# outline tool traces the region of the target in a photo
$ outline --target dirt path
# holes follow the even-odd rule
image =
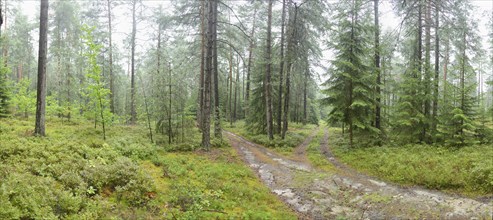
[[[230,132],[225,133],[231,144],[242,156],[244,160],[259,176],[262,181],[277,195],[299,213],[300,219],[335,219],[339,217],[344,217],[348,219],[478,219],[491,219],[492,213],[492,204],[486,204],[471,199],[455,197],[428,190],[411,188],[406,189],[381,182],[364,175],[360,174],[340,163],[333,157],[328,146],[328,134],[326,129],[325,134],[321,141],[321,150],[336,167],[336,172],[331,173],[315,169],[305,160],[300,161],[289,159]],[[310,141],[305,140],[301,146],[296,149],[295,154],[304,155]],[[312,134],[308,139],[313,138]]]
[[[295,154],[295,158],[293,159],[300,161],[307,163],[308,163],[308,161],[306,157],[306,151],[310,143],[313,139],[313,138],[319,131],[320,127],[317,127],[317,129],[314,129],[314,131],[298,146],[294,149]]]

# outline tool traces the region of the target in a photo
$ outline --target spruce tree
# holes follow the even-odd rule
[[[365,131],[377,131],[372,125],[373,114],[370,113],[374,105],[372,98],[374,94],[373,88],[375,80],[370,71],[369,65],[365,62],[364,58],[368,51],[368,39],[365,33],[368,29],[367,25],[364,21],[365,17],[360,17],[364,10],[362,1],[352,1],[345,4],[341,4],[336,17],[338,22],[338,27],[336,39],[331,46],[335,49],[335,58],[332,62],[333,69],[330,71],[331,77],[324,83],[328,88],[323,92],[328,96],[322,100],[324,103],[332,106],[333,108],[329,115],[333,118],[347,125],[349,134],[349,144],[352,148],[355,130]]]

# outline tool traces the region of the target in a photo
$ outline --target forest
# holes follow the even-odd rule
[[[0,0],[0,219],[388,219],[489,219],[493,213],[493,2],[474,0],[168,0]]]

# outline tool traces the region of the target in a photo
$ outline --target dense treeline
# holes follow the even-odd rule
[[[473,15],[473,9],[469,1],[440,1],[432,0],[394,1],[390,4],[400,21],[399,26],[392,30],[383,29],[379,7],[385,4],[377,0],[371,1],[351,0],[334,2],[285,0],[279,1],[172,1],[159,5],[143,1],[75,1],[50,1],[47,24],[46,100],[46,115],[69,121],[80,118],[92,119],[95,127],[102,125],[103,131],[115,123],[146,124],[151,140],[170,144],[184,139],[188,130],[198,126],[202,133],[202,146],[209,149],[212,136],[221,140],[221,124],[244,120],[252,133],[268,134],[269,139],[285,138],[289,123],[317,123],[321,119],[325,119],[348,135],[349,145],[381,144],[391,142],[460,145],[491,142],[491,124],[493,120],[493,90],[491,73],[493,66],[493,14],[488,12],[488,27],[481,27]],[[0,117],[31,117],[35,114],[39,66],[36,66],[36,38],[42,19],[31,20],[22,10],[22,2],[2,1],[0,101]],[[124,34],[117,32],[115,25],[122,22],[128,24]],[[484,45],[483,29],[488,31],[488,46]],[[334,54],[327,64],[326,57],[325,50]]]
[[[329,121],[342,127],[342,132],[349,133],[349,145],[353,147],[353,139],[358,137],[359,145],[366,145],[368,141],[378,144],[383,142],[442,144],[462,146],[474,143],[491,143],[493,111],[491,104],[491,86],[486,91],[485,87],[486,81],[491,85],[491,62],[492,50],[487,51],[482,44],[478,23],[473,17],[473,8],[469,1],[394,1],[393,5],[402,20],[399,30],[381,33],[378,17],[379,1],[342,1],[334,5],[338,11],[333,15],[334,29],[331,46],[336,52],[330,71],[330,77],[324,84],[326,97],[323,102],[333,107],[329,115]],[[489,26],[493,17],[489,11]]]

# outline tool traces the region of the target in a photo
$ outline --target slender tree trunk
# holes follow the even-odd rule
[[[111,4],[111,0],[107,0],[108,21],[109,44],[109,76],[110,80],[109,84],[110,90],[110,109],[111,113],[115,113],[115,106],[114,95],[115,91],[114,86],[113,63],[112,44],[112,21]]]
[[[418,48],[417,55],[418,64],[417,68],[418,70],[417,77],[416,77],[419,82],[421,82],[422,72],[422,65],[423,67],[422,60],[422,31],[423,27],[422,16],[422,5],[421,0],[419,0],[418,7],[418,40],[417,44]],[[419,139],[420,142],[424,141],[426,136],[426,129],[424,123],[426,122],[422,121],[421,120],[422,127],[423,125],[422,130]],[[422,107],[423,103],[419,100],[418,105],[418,106]],[[420,90],[415,91],[419,94]]]
[[[130,120],[130,124],[135,124],[137,119],[136,107],[135,98],[135,55],[136,27],[136,7],[137,1],[135,0],[132,3],[132,22],[131,51],[131,89],[130,112],[131,116]]]
[[[294,43],[296,34],[297,16],[297,12],[298,8],[295,3],[294,12],[294,14],[291,26],[290,28],[291,30],[290,36],[288,36],[287,58],[286,77],[286,87],[284,99],[284,109],[282,130],[281,137],[283,139],[285,139],[285,136],[288,129],[289,104],[290,98],[290,75],[292,64],[292,57],[294,53]]]
[[[466,34],[465,29],[462,34],[462,51],[462,60],[460,74],[460,97],[461,95],[460,103],[460,107],[464,115],[466,110],[465,101],[465,68],[467,60],[466,55],[466,49],[467,45],[466,38]],[[463,129],[464,121],[465,120],[461,119],[460,126],[460,134],[463,134]]]
[[[197,119],[197,123],[199,124],[199,128],[202,129],[202,116],[201,112],[203,108],[204,102],[204,82],[205,60],[205,56],[206,44],[205,40],[206,38],[205,27],[205,23],[206,9],[205,0],[201,0],[201,8],[200,12],[201,20],[201,55],[200,53],[201,61],[200,66],[199,87],[199,92],[198,96],[199,98],[198,102]]]
[[[348,129],[350,141],[350,147],[353,147],[353,111],[351,110],[351,106],[353,103],[353,80],[351,77],[349,80],[349,85],[348,92],[349,90],[348,98],[348,102],[346,108],[347,109],[348,121],[349,131]],[[356,42],[356,40],[354,34],[354,28],[357,23],[357,13],[355,16],[355,9],[352,10],[354,10],[351,14],[351,43]],[[353,54],[353,46],[351,46],[350,49],[350,54]],[[352,57],[350,57],[348,62],[352,63],[353,62]]]
[[[8,58],[7,60],[8,54],[8,44],[4,44],[3,51],[4,66],[7,67],[8,63]],[[5,32],[7,29],[7,21],[8,5],[6,0],[5,1],[5,16],[3,20],[4,28]],[[3,0],[0,0],[1,1]]]
[[[147,122],[150,138],[151,143],[154,143],[153,139],[153,135],[152,131],[150,115],[148,106],[147,97],[145,91],[145,87],[144,87],[142,78],[140,78],[140,79],[142,86],[142,91],[144,100],[145,110],[146,110]]]
[[[267,133],[270,140],[274,139],[273,138],[273,130],[272,109],[272,96],[271,92],[272,88],[271,83],[271,61],[272,63],[271,56],[271,40],[272,36],[271,32],[272,20],[272,8],[273,0],[269,0],[268,7],[268,12],[267,31],[266,54],[266,70],[264,82],[265,98],[266,111],[267,129]]]
[[[282,9],[281,26],[281,30],[280,51],[280,60],[279,81],[279,92],[278,99],[277,120],[277,127],[276,132],[280,134],[282,131],[282,110],[283,106],[282,105],[283,83],[284,61],[284,40],[286,9],[286,0],[282,0]]]
[[[302,122],[304,126],[307,122],[307,83],[309,79],[309,72],[308,61],[307,64],[307,69],[305,72],[303,84],[303,115]]]
[[[431,94],[431,28],[432,24],[431,19],[431,0],[427,0],[426,6],[425,17],[425,64],[424,87],[425,85],[424,92],[424,114],[426,122],[424,124],[424,137],[426,142],[429,142],[429,138],[425,135],[429,130],[429,123],[431,120],[430,116],[431,116],[430,112],[431,108],[430,98]]]
[[[67,120],[70,121],[71,117],[71,80],[72,76],[70,66],[70,59],[69,62],[67,64],[67,71],[66,69],[67,77],[66,81],[67,91],[67,107],[68,111],[67,116]]]
[[[204,77],[204,99],[203,108],[201,112],[203,121],[202,122],[202,145],[208,152],[210,149],[210,105],[211,81],[213,69],[213,44],[214,40],[213,37],[214,33],[213,24],[214,24],[213,19],[213,15],[214,11],[213,2],[214,0],[210,0],[207,7],[208,9],[208,13],[206,39],[207,40],[206,44],[207,48],[206,53],[206,57]]]
[[[235,85],[234,90],[234,101],[233,118],[233,122],[236,122],[237,118],[237,97],[239,80],[240,68],[240,64],[239,55],[237,58],[237,69]]]
[[[232,96],[233,78],[233,52],[231,47],[230,51],[229,62],[229,96],[228,100],[229,104],[229,117],[230,125],[232,126],[233,121],[232,118],[233,118],[232,113]]]
[[[1,26],[3,23],[3,15],[2,10],[3,6],[2,5],[2,1],[0,0],[0,37],[1,35]]]
[[[443,99],[444,103],[447,103],[447,79],[448,67],[450,52],[450,42],[448,38],[446,38],[445,49],[445,54],[443,68]]]
[[[248,114],[249,107],[250,87],[250,80],[252,63],[253,55],[253,50],[255,46],[255,42],[254,38],[255,34],[256,20],[257,9],[255,7],[254,11],[252,28],[250,36],[251,41],[250,42],[248,60],[247,71],[247,75],[245,97],[245,119]]]
[[[214,0],[213,3],[214,10],[213,15],[213,63],[214,85],[214,106],[215,104],[214,113],[215,116],[214,121],[214,136],[217,138],[223,139],[222,138],[221,120],[220,111],[219,89],[218,70],[218,65],[217,42],[217,25],[218,17],[217,19],[218,9],[218,0]]]
[[[172,83],[172,73],[171,62],[168,63],[169,73],[168,84],[169,96],[168,115],[168,144],[170,145],[172,141],[172,127],[171,123],[172,113]]]
[[[48,19],[48,10],[49,4],[48,0],[41,0],[40,11],[40,23],[39,40],[38,63],[38,70],[37,93],[36,111],[35,132],[34,130],[35,135],[45,136],[45,122],[46,90],[46,72],[47,50],[47,41]]]
[[[379,0],[374,0],[374,15],[375,37],[375,52],[374,56],[375,62],[375,69],[377,78],[376,85],[376,97],[375,122],[375,126],[376,128],[381,130],[381,80],[380,59],[380,42],[379,44],[380,39],[379,12]]]
[[[433,107],[433,111],[432,122],[433,122],[432,127],[434,139],[436,140],[435,135],[436,137],[437,129],[437,122],[438,108],[439,86],[439,64],[440,66],[439,59],[440,54],[439,47],[439,14],[439,2],[436,2],[435,7],[435,66],[434,87]]]

